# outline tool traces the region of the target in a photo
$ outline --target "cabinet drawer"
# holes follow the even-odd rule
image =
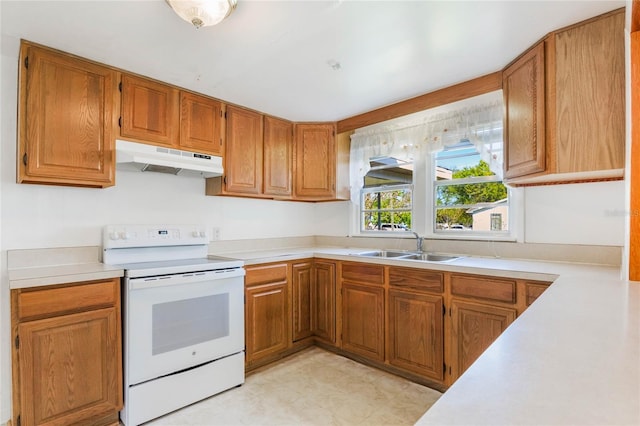
[[[516,303],[516,282],[511,280],[506,280],[486,277],[459,275],[454,274],[451,278],[451,292],[453,295],[477,298],[509,303]]]
[[[443,283],[444,281],[444,273],[426,270],[407,268],[400,268],[392,267],[389,271],[389,282],[391,286],[403,288],[411,288],[417,290],[442,293],[444,289]]]
[[[360,282],[362,283],[384,285],[384,270],[383,266],[364,263],[342,263],[342,280]]]
[[[540,282],[526,282],[526,305],[529,306],[549,287],[550,283]]]
[[[287,263],[282,263],[280,264],[273,264],[246,268],[246,273],[245,282],[247,286],[282,281],[286,281],[287,277]]]
[[[36,290],[25,289],[20,291],[18,298],[18,316],[20,320],[43,316],[53,316],[71,312],[75,312],[115,305],[119,298],[119,290],[120,280],[116,279],[104,281],[95,281],[61,287],[40,287]]]

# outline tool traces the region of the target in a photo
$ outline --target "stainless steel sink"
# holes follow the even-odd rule
[[[394,250],[375,250],[355,254],[358,256],[369,257],[387,258],[424,261],[429,262],[449,262],[461,258],[462,256],[455,255],[431,253]]]
[[[393,258],[402,258],[406,256],[411,256],[417,254],[414,252],[404,251],[382,250],[377,250],[373,251],[357,253],[358,256],[370,257]]]

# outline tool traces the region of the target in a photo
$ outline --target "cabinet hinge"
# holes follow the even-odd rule
[[[227,118],[227,113],[225,110],[224,117],[226,121]]]
[[[449,308],[449,315],[451,318],[452,314],[452,310],[453,309]]]
[[[445,316],[446,316],[446,308],[443,304],[442,306],[442,315]]]
[[[446,363],[443,363],[443,371],[446,375],[447,370],[447,366]]]
[[[448,374],[451,375],[452,374],[452,370],[450,365],[448,369]]]
[[[28,158],[27,153],[24,153],[22,160],[24,166],[27,166],[28,160]]]
[[[19,349],[20,343],[19,335],[16,335],[14,342],[15,348],[18,349]]]
[[[118,120],[118,126],[121,127],[122,127],[122,120],[121,115]]]
[[[119,91],[122,92],[122,86],[123,88],[122,83],[122,82],[119,82]]]
[[[21,417],[19,414],[16,419],[16,426],[21,426]]]
[[[27,55],[24,60],[24,64],[25,68],[29,69],[28,68],[29,64],[29,59]]]
[[[220,138],[219,143],[220,141],[220,146],[222,146],[222,138]]]

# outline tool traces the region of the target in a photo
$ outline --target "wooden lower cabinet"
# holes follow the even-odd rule
[[[245,311],[246,366],[250,366],[258,361],[271,357],[275,357],[290,346],[291,338],[290,326],[289,297],[288,264],[261,265],[257,267],[247,268],[245,280],[246,284],[245,293],[246,300]]]
[[[443,380],[444,368],[444,350],[443,303],[443,297],[439,296],[391,289],[389,293],[389,351],[388,356],[390,364],[420,375],[439,381]]]
[[[312,327],[311,311],[312,301],[312,276],[313,262],[310,260],[292,264],[292,266],[293,320],[293,341],[297,341],[312,336],[313,332]]]
[[[120,300],[120,279],[114,279],[63,286],[39,287],[27,289],[12,290],[12,312],[14,352],[13,365],[14,381],[14,425],[118,424],[118,412],[122,407],[122,366]]]
[[[346,282],[342,283],[342,349],[377,361],[384,361],[384,315],[385,289],[380,286],[370,286]]]
[[[335,345],[336,339],[336,265],[334,262],[315,260],[313,270],[313,278],[311,288],[312,301],[311,310],[311,324],[314,337]]]
[[[451,299],[451,325],[450,342],[451,354],[450,363],[452,380],[455,381],[496,339],[516,318],[517,311],[513,308],[501,307],[473,301],[467,301]]]

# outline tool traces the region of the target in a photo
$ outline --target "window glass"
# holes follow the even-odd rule
[[[488,164],[482,160],[475,146],[467,140],[463,140],[458,143],[448,147],[434,155],[435,174],[434,183],[434,231],[438,233],[490,233],[506,234],[509,230],[508,226],[509,202],[507,189],[503,184],[501,178],[491,171]]]
[[[364,184],[361,194],[361,203],[360,228],[362,232],[404,232],[411,231],[413,200],[412,194],[413,180],[413,164],[409,161],[404,161],[389,157],[377,157],[370,159],[370,170],[364,177]]]

